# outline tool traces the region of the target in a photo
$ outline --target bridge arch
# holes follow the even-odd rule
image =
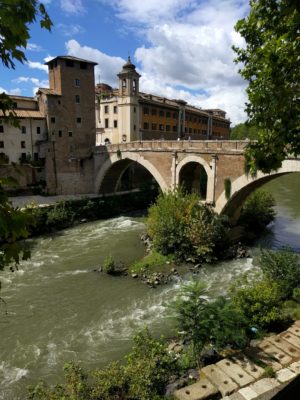
[[[254,191],[266,183],[280,176],[287,174],[296,172],[300,172],[300,159],[291,159],[283,161],[281,168],[269,174],[264,174],[260,172],[254,177],[248,176],[244,174],[242,175],[231,183],[231,197],[227,200],[225,195],[225,191],[223,191],[217,200],[215,206],[215,212],[222,213],[228,215],[233,222],[239,217],[240,211],[244,202],[249,195]]]
[[[146,160],[140,155],[136,153],[122,152],[122,156],[120,157],[116,154],[111,154],[109,158],[105,162],[99,169],[96,175],[95,184],[95,193],[99,193],[103,187],[111,187],[113,190],[110,192],[114,192],[122,175],[132,162],[136,162],[142,166],[151,174],[158,184],[162,191],[166,191],[168,187],[165,182],[158,170],[147,160]]]
[[[188,168],[190,165],[192,170],[194,165],[199,165],[202,169],[205,173],[207,178],[206,188],[204,197],[206,201],[212,201],[214,188],[214,179],[212,170],[206,160],[199,156],[189,155],[182,159],[178,164],[176,170],[176,185],[180,185],[184,178],[184,170],[188,172]],[[201,168],[197,173],[201,174]]]

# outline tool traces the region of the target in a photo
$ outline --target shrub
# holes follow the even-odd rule
[[[266,329],[275,324],[281,324],[284,319],[282,308],[282,293],[278,283],[265,278],[260,278],[258,277],[253,281],[249,275],[244,275],[243,277],[237,280],[231,288],[232,298],[233,303],[247,319],[251,326],[258,327]]]
[[[211,344],[218,350],[224,349],[228,346],[233,347],[243,347],[248,343],[247,334],[247,322],[241,313],[233,303],[223,297],[219,297],[213,301],[209,302],[207,298],[206,286],[200,281],[193,281],[183,286],[176,301],[171,304],[171,309],[175,318],[179,330],[187,342],[191,344],[195,362],[198,362],[201,352],[206,345]]]
[[[156,400],[163,399],[166,386],[172,374],[177,371],[177,365],[173,355],[169,354],[165,344],[161,341],[152,338],[147,329],[135,335],[133,350],[126,358],[126,363],[113,362],[103,369],[87,374],[76,364],[68,364],[65,369],[65,376],[66,382],[53,388],[48,388],[45,384],[41,383],[35,387],[31,387],[29,391],[29,399],[33,400],[147,400]]]
[[[58,228],[60,229],[71,225],[73,220],[74,220],[74,213],[69,209],[71,208],[67,207],[65,203],[61,203],[63,204],[58,204],[49,210],[47,214],[47,220],[46,224],[51,227]]]
[[[28,398],[31,400],[63,400],[61,399],[70,400],[95,400],[92,396],[91,386],[88,382],[88,374],[84,372],[80,366],[76,364],[66,364],[64,368],[65,372],[65,377],[66,383],[57,385],[53,388],[49,388],[45,383],[41,382],[37,386],[33,387],[33,386],[28,387],[28,391],[29,393]]]
[[[259,232],[263,229],[270,223],[274,220],[276,214],[274,210],[275,200],[271,194],[267,192],[258,190],[251,194],[244,203],[243,205],[238,223],[255,232]]]
[[[284,248],[278,251],[266,250],[262,250],[259,259],[259,265],[263,272],[266,277],[271,281],[276,282],[279,286],[282,292],[282,297],[285,299],[291,298],[293,294],[294,289],[300,286],[300,267],[299,258],[297,254],[293,252],[290,248]]]
[[[104,272],[108,274],[114,274],[116,271],[116,266],[113,258],[110,254],[109,256],[105,258],[103,265],[103,272]]]
[[[148,218],[146,222],[147,227],[147,231],[152,240],[155,249],[165,255],[174,254],[179,260],[196,261],[203,261],[210,262],[218,257],[224,246],[227,233],[225,221],[224,217],[218,216],[212,209],[205,205],[199,204],[199,197],[195,194],[186,194],[180,189],[176,189],[175,191],[159,194],[156,204],[150,206]]]
[[[177,369],[176,362],[174,356],[168,352],[166,345],[163,341],[152,338],[148,330],[146,329],[134,337],[134,346],[132,352],[126,357],[127,363],[125,370],[129,380],[128,399],[143,400],[148,400],[161,399],[165,391],[165,388],[171,377]]]

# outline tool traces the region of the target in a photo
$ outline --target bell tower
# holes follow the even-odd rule
[[[124,64],[121,72],[117,75],[119,79],[119,87],[118,106],[120,114],[119,115],[119,142],[126,141],[134,141],[139,139],[140,122],[139,113],[139,79],[141,75],[136,71],[135,66],[131,61],[130,57],[128,57],[128,61]]]

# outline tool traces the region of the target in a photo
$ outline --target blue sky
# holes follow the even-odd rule
[[[25,64],[16,63],[16,70],[8,70],[1,65],[0,90],[13,94],[32,96],[38,87],[48,87],[48,75],[44,62],[58,55],[72,55],[100,63],[96,69],[96,81],[106,82],[113,86],[117,85],[116,75],[129,55],[142,76],[140,87],[142,91],[156,94],[171,98],[181,98],[196,106],[204,108],[221,108],[225,110],[233,123],[242,122],[246,119],[244,111],[246,99],[245,89],[246,84],[238,74],[238,67],[233,62],[234,55],[231,45],[243,45],[243,41],[233,28],[237,20],[248,14],[248,0],[43,0],[54,25],[51,32],[41,30],[38,23],[32,25],[30,30],[31,38],[25,53],[28,60]]]

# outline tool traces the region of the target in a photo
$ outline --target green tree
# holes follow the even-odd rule
[[[240,123],[231,128],[230,133],[230,139],[233,140],[244,140],[246,139],[255,140],[259,137],[258,129],[257,127],[249,125],[244,123]]]
[[[259,265],[262,270],[264,274],[269,280],[277,283],[281,290],[283,299],[288,299],[292,297],[294,289],[300,286],[300,267],[299,256],[295,253],[289,248],[285,248],[277,251],[267,250],[262,250],[258,261]]]
[[[221,296],[212,301],[208,301],[206,285],[202,282],[198,281],[193,281],[183,285],[177,298],[170,306],[173,315],[177,324],[178,330],[183,336],[186,341],[191,345],[194,359],[197,364],[200,358],[201,352],[206,345],[211,344],[218,350],[224,349],[228,346],[237,348],[245,346],[248,342],[247,335],[247,320],[232,302]]]
[[[0,0],[0,35],[1,39],[0,44],[0,58],[4,66],[8,68],[15,68],[15,60],[22,63],[28,60],[27,59],[24,50],[26,49],[28,41],[30,38],[30,25],[38,19],[41,27],[50,30],[52,25],[52,22],[43,4],[36,0]],[[0,96],[0,111],[14,123],[16,122],[12,111],[13,107],[12,100],[4,92]]]
[[[15,68],[15,60],[22,63],[27,60],[23,49],[26,49],[27,43],[30,37],[29,30],[30,24],[39,19],[41,27],[50,30],[52,23],[43,4],[36,0],[0,0],[0,58],[4,66],[8,68]],[[18,263],[21,249],[19,244],[15,244],[17,240],[28,235],[28,227],[32,222],[32,218],[20,210],[13,207],[9,202],[5,192],[5,186],[12,183],[9,178],[4,179],[0,177],[0,269],[8,262],[13,260]],[[12,100],[4,92],[0,96],[0,114],[13,124],[17,124],[16,118],[14,117]],[[22,257],[27,257],[29,253],[25,252]]]
[[[300,82],[300,70],[299,66],[300,54],[300,4],[298,0],[250,0],[251,9],[248,16],[237,22],[235,28],[245,40],[247,46],[234,49],[237,55],[236,62],[243,65],[240,73],[249,83],[247,91],[249,101],[246,106],[246,111],[248,115],[248,122],[260,129],[257,143],[250,144],[246,154],[246,158],[249,168],[254,172],[259,169],[266,173],[279,168],[283,160],[290,154],[296,155],[300,154],[300,104],[299,100]]]

